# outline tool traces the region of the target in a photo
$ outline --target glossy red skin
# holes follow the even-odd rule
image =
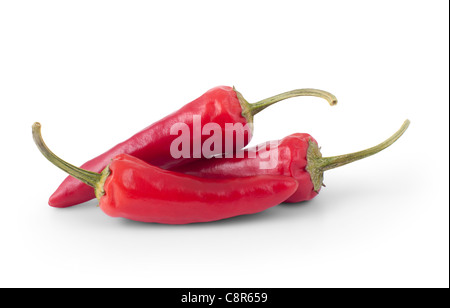
[[[146,162],[165,169],[183,164],[193,160],[191,147],[191,158],[184,158],[174,159],[170,153],[170,144],[180,135],[170,135],[170,129],[174,123],[184,123],[189,126],[191,133],[191,146],[193,133],[193,115],[200,115],[202,126],[209,122],[218,123],[224,131],[225,123],[236,123],[247,124],[247,120],[241,115],[242,108],[233,87],[221,86],[210,90],[177,111],[154,123],[136,134],[127,140],[115,146],[106,152],[83,164],[80,168],[95,172],[100,172],[109,164],[111,159],[120,154],[128,154],[136,157]],[[49,199],[49,205],[56,207],[66,207],[75,205],[96,198],[92,188],[70,176],[68,176]],[[246,131],[237,131],[244,135],[245,145],[250,141],[251,135]],[[202,136],[202,144],[209,136]]]
[[[296,133],[274,142],[274,146],[269,147],[270,142],[266,142],[264,147],[254,147],[244,150],[244,158],[236,158],[235,154],[233,158],[218,158],[202,159],[186,165],[171,169],[172,170],[186,174],[207,178],[219,178],[242,177],[260,175],[280,175],[292,177],[297,180],[299,184],[296,192],[283,201],[293,203],[309,200],[315,197],[319,193],[314,191],[314,187],[309,174],[306,170],[308,142],[311,140],[317,144],[316,140],[308,134],[300,133]],[[278,151],[278,161],[276,167],[272,169],[261,169],[259,164],[263,161],[268,161],[262,156],[263,151],[274,151]],[[256,155],[249,155],[250,151]],[[269,154],[267,152],[263,155]]]
[[[266,175],[250,177],[222,179],[206,179],[178,173],[162,169],[148,164],[130,155],[122,154],[113,159],[110,165],[110,174],[106,180],[104,186],[105,195],[100,198],[99,206],[107,214],[113,217],[122,217],[137,221],[170,224],[183,224],[214,221],[236,216],[261,212],[280,203],[291,195],[298,187],[297,181],[290,177]]]

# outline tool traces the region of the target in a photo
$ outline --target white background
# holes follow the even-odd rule
[[[449,80],[448,1],[62,1],[1,1],[0,6],[0,124],[1,142],[0,287],[449,287],[449,139]],[[398,129],[406,118],[411,120],[410,129],[392,147],[374,156],[325,173],[325,187],[318,197],[308,203],[278,206],[259,214],[211,223],[175,226],[139,223],[106,216],[93,201],[67,209],[56,209],[47,205],[47,199],[65,177],[64,173],[49,163],[37,150],[31,138],[31,124],[40,120],[44,138],[51,149],[67,161],[79,165],[218,85],[233,85],[251,102],[296,88],[312,87],[330,91],[339,98],[338,106],[330,107],[322,99],[305,97],[287,100],[255,116],[255,134],[251,145],[268,140],[281,138],[295,132],[308,132],[317,139],[325,156],[341,154],[363,149],[379,143]]]

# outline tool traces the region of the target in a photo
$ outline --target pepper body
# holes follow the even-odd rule
[[[121,154],[128,154],[141,159],[146,162],[165,169],[175,167],[206,156],[210,157],[215,154],[228,153],[242,149],[249,143],[252,136],[253,116],[271,105],[288,98],[303,96],[315,96],[327,100],[330,105],[335,105],[337,101],[336,97],[330,93],[322,90],[312,89],[298,89],[279,94],[254,103],[248,103],[238,91],[231,87],[219,86],[208,91],[198,98],[175,112],[142,130],[127,140],[117,145],[108,151],[82,165],[81,168],[94,172],[100,172],[109,162],[112,157]],[[66,207],[87,201],[95,197],[92,190],[86,185],[68,176],[49,199],[49,205],[56,207]],[[183,150],[181,155],[172,155],[171,148],[176,138],[182,138],[189,146],[187,153]],[[216,136],[217,129],[221,135],[218,146]],[[187,130],[189,135],[186,141],[183,131]],[[179,137],[176,127],[183,128]],[[209,143],[210,135],[214,135],[214,142]],[[205,147],[207,153],[202,153]]]
[[[307,134],[295,134],[278,142],[277,151],[281,160],[288,163],[276,165],[277,175],[266,174],[254,176],[249,176],[237,170],[256,170],[255,165],[243,160],[243,164],[239,168],[235,168],[238,163],[230,165],[222,170],[229,171],[233,166],[235,174],[233,178],[228,178],[224,172],[219,173],[221,178],[199,177],[159,168],[127,154],[121,154],[112,159],[110,164],[99,173],[79,168],[59,158],[45,144],[41,135],[41,125],[37,122],[32,125],[33,139],[40,152],[53,164],[75,178],[94,188],[94,193],[100,201],[99,206],[108,215],[146,222],[153,222],[171,224],[180,224],[213,221],[240,215],[257,213],[291,198],[298,191],[298,187],[303,185],[308,189],[297,197],[305,199],[314,197],[309,188],[313,187],[314,192],[318,192],[323,184],[323,172],[336,168],[373,155],[389,147],[406,131],[410,123],[407,119],[396,133],[376,146],[353,153],[327,157],[323,157],[315,140]],[[296,138],[301,141],[289,146],[292,138]],[[304,176],[306,170],[311,175],[308,182]],[[270,168],[259,168],[259,170],[270,170]],[[260,160],[265,158],[259,153]],[[203,168],[208,171],[214,168]]]
[[[315,191],[309,172],[306,169],[308,163],[307,154],[310,141],[317,145],[317,141],[311,136],[305,133],[296,133],[279,140],[264,143],[255,147],[243,150],[237,153],[233,157],[227,158],[214,158],[198,160],[189,164],[172,168],[171,170],[182,173],[207,178],[230,178],[238,176],[243,177],[259,175],[277,175],[288,176],[296,179],[299,184],[297,190],[283,202],[294,203],[309,200],[315,197],[319,191]],[[275,164],[269,168],[263,168],[271,156]]]
[[[210,136],[201,134],[201,140],[194,140],[194,116],[201,120],[201,126],[210,123],[216,123],[225,131],[225,123],[240,123],[244,128],[248,121],[242,114],[243,109],[234,89],[225,85],[211,89],[193,101],[185,105],[179,110],[152,124],[125,141],[115,146],[106,152],[83,164],[80,168],[95,172],[101,172],[110,162],[111,158],[124,153],[134,156],[156,166],[167,169],[194,160],[193,147],[191,147],[189,157],[174,158],[170,152],[171,143],[179,136],[170,132],[172,126],[183,122],[190,130],[190,144],[202,144]],[[95,198],[92,188],[72,177],[68,176],[49,199],[49,205],[56,207],[66,207],[78,204]],[[251,132],[243,129],[237,124],[236,129],[236,139],[241,136],[245,146],[251,140]],[[214,154],[220,154],[221,150]],[[223,139],[223,149],[225,148]]]
[[[109,166],[110,175],[106,179],[103,186],[104,194],[100,198],[99,206],[107,214],[114,217],[122,217],[136,221],[172,224],[182,224],[214,221],[240,215],[251,214],[263,211],[280,203],[296,191],[298,185],[296,181],[290,177],[266,175],[250,177],[223,179],[209,179],[196,177],[165,170],[148,164],[132,156],[123,154],[114,158]]]

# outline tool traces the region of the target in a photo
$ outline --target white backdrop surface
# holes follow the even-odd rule
[[[0,124],[1,144],[0,287],[448,287],[449,277],[449,92],[448,1],[105,1],[1,1],[0,6]],[[255,133],[251,145],[300,132],[308,132],[317,139],[325,156],[347,153],[375,145],[394,133],[406,118],[412,120],[409,129],[392,147],[372,157],[325,173],[325,189],[313,201],[299,204],[283,204],[258,214],[211,223],[176,226],[140,223],[106,216],[93,201],[66,209],[56,209],[47,205],[47,199],[65,177],[64,173],[46,161],[33,144],[30,127],[34,121],[42,122],[44,139],[52,150],[69,162],[79,165],[218,85],[233,85],[251,102],[292,89],[310,87],[330,91],[339,98],[338,106],[330,107],[319,98],[294,98],[271,107],[255,116]]]

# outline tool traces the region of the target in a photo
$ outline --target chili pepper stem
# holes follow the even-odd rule
[[[383,142],[373,147],[360,151],[348,154],[329,157],[323,157],[317,144],[310,140],[307,155],[307,159],[308,163],[306,169],[310,173],[311,179],[314,185],[314,190],[318,191],[323,183],[323,172],[335,168],[348,164],[375,154],[385,149],[394,143],[406,130],[410,123],[409,119],[405,121],[399,130]]]
[[[101,173],[93,172],[79,168],[63,160],[57,156],[48,148],[43,140],[41,133],[41,123],[35,122],[32,127],[32,133],[34,141],[41,153],[52,163],[59,168],[66,172],[70,175],[90,186],[94,187],[97,198],[100,199],[104,194],[103,186],[106,179],[110,173],[108,165]]]
[[[233,88],[236,93],[242,108],[242,115],[246,118],[249,123],[253,123],[253,116],[268,107],[278,102],[289,98],[301,96],[313,96],[322,98],[328,101],[328,103],[332,106],[337,104],[337,98],[332,94],[328,92],[322,90],[305,88],[306,89],[298,89],[282,93],[265,99],[254,103],[248,103],[244,98],[240,92],[238,92],[233,86]]]

